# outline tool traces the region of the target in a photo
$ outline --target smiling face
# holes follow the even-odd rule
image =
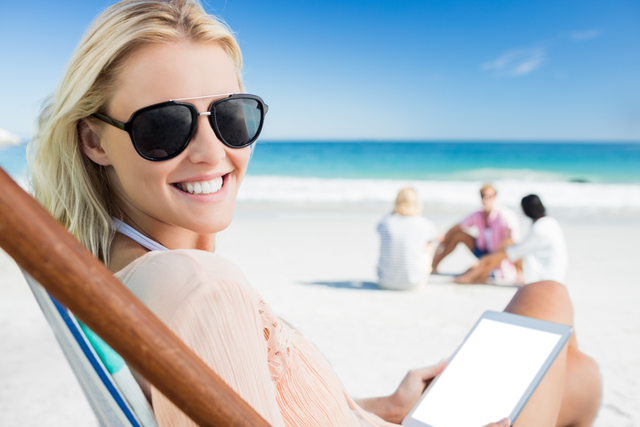
[[[144,159],[135,151],[128,133],[112,126],[92,127],[98,140],[94,145],[83,143],[83,151],[95,162],[106,166],[117,203],[134,226],[172,249],[196,247],[196,242],[227,227],[232,218],[237,192],[245,173],[250,156],[250,148],[231,149],[218,140],[208,121],[208,116],[199,116],[195,134],[186,149],[174,159],[156,162]],[[222,48],[214,44],[198,44],[183,42],[179,43],[147,46],[129,58],[117,81],[116,88],[105,113],[118,121],[126,122],[135,110],[172,99],[241,92],[233,63]],[[215,96],[186,101],[196,106],[199,112],[206,112],[211,103],[221,98]]]

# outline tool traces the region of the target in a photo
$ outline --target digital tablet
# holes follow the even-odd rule
[[[420,399],[402,422],[403,427],[481,427],[508,417],[513,423],[537,386],[571,335],[572,327],[507,313],[487,311],[482,316],[449,361],[444,371],[431,382]]]

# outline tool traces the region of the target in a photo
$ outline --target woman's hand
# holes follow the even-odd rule
[[[505,418],[495,423],[491,423],[483,427],[510,427],[510,422],[508,418]]]
[[[435,377],[443,371],[448,362],[444,361],[434,366],[409,371],[401,382],[396,391],[391,395],[386,397],[362,399],[357,401],[360,407],[379,416],[388,422],[399,424],[403,420],[419,399],[426,388]],[[511,425],[507,417],[497,422],[489,424],[483,427],[508,427]]]
[[[397,389],[392,395],[385,397],[362,399],[357,401],[360,407],[368,411],[377,415],[386,421],[399,424],[416,403],[425,389],[434,377],[438,375],[446,367],[446,362],[442,362],[434,366],[425,368],[412,370],[407,373]]]
[[[447,362],[444,361],[436,365],[425,368],[412,370],[408,372],[394,393],[389,397],[389,401],[394,409],[390,417],[384,419],[398,424],[403,420],[419,399],[426,388],[436,376],[440,374],[446,366]],[[495,423],[491,423],[483,427],[510,427],[510,422],[507,417]]]
[[[433,366],[409,371],[401,382],[397,389],[389,398],[389,400],[393,408],[393,420],[387,420],[393,422],[400,423],[419,399],[426,388],[433,379],[435,377],[442,372],[446,365],[446,361]]]

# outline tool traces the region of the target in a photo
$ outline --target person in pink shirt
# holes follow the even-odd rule
[[[483,208],[471,214],[450,229],[437,249],[432,264],[432,271],[437,273],[437,268],[440,262],[447,256],[462,242],[477,258],[494,252],[503,247],[506,242],[517,242],[520,237],[520,226],[518,216],[510,209],[501,205],[496,202],[497,190],[490,184],[485,184],[480,190]],[[506,258],[493,272],[494,277],[516,282],[518,276],[518,268]],[[468,230],[475,226],[478,232],[477,237],[472,236]]]

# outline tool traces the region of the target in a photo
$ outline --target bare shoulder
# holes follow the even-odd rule
[[[142,275],[146,278],[153,276],[176,278],[177,277],[187,277],[192,280],[198,277],[205,278],[237,279],[246,280],[239,269],[230,261],[223,257],[210,252],[195,250],[180,249],[179,250],[147,252],[116,273],[117,277],[122,281],[129,281],[133,277]]]
[[[149,251],[135,241],[119,233],[116,233],[111,244],[111,258],[108,268],[114,273],[115,273],[123,269],[137,259],[142,257]]]

